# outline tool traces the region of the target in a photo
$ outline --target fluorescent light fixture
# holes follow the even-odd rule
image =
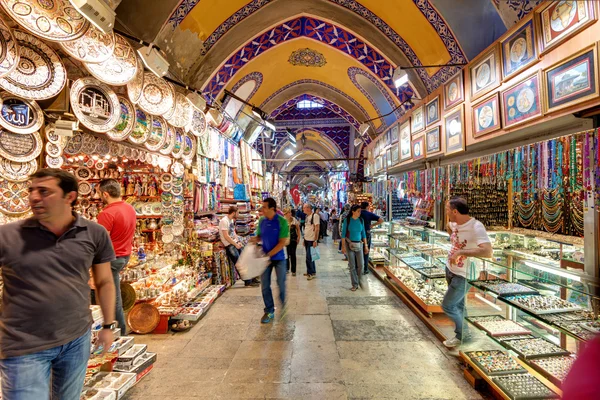
[[[360,135],[365,135],[369,128],[369,124],[365,123],[364,123],[360,125],[359,130]]]
[[[402,69],[401,67],[397,67],[394,72],[393,75],[393,81],[396,88],[398,88],[405,84],[409,81],[407,72]]]
[[[206,107],[206,101],[202,96],[197,93],[192,91],[187,94],[187,98],[197,109],[203,111]]]
[[[276,127],[273,122],[274,121],[269,120],[265,120],[265,125],[270,129],[274,131],[276,131]]]
[[[484,302],[493,308],[499,311],[503,311],[501,307],[486,299],[478,293],[477,294],[476,292],[475,297]]]
[[[294,153],[295,152],[291,149],[289,148],[285,150],[285,152],[288,156],[292,156]]]
[[[532,268],[542,271],[557,275],[565,278],[574,280],[581,283],[581,277],[578,276],[565,271],[545,266],[545,265],[541,264],[531,261],[523,261],[524,264]]]
[[[260,109],[256,107],[252,107],[252,113],[261,120],[263,120],[263,114]]]
[[[359,146],[362,142],[362,139],[360,138],[356,138],[354,141],[354,145],[355,147]]]
[[[103,0],[69,0],[72,5],[95,27],[104,33],[111,32],[114,26],[116,12]]]
[[[146,68],[159,77],[163,77],[168,73],[169,67],[169,63],[166,59],[156,48],[151,45],[147,46],[144,46],[138,49],[137,52],[141,58]]]

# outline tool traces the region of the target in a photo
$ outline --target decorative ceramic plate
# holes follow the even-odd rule
[[[120,107],[120,114],[119,119],[115,127],[107,132],[107,136],[109,136],[112,140],[119,141],[125,140],[131,133],[133,131],[136,121],[135,114],[136,116],[136,111],[135,107],[129,100],[122,96],[118,96],[118,99]]]
[[[165,173],[160,176],[160,180],[163,182],[169,183],[172,182],[173,178],[173,176],[172,175],[168,173]]]
[[[91,24],[89,28],[80,38],[60,44],[64,51],[79,61],[93,63],[101,63],[107,61],[113,53],[115,48],[115,37],[113,32],[104,33]]]
[[[133,153],[133,148],[126,146],[125,148],[125,152],[124,154],[126,158],[131,159],[132,159]]]
[[[92,168],[94,168],[95,162],[93,158],[89,157],[83,164],[83,166],[84,166],[91,169]]]
[[[40,37],[51,41],[62,42],[75,40],[84,34],[89,27],[89,23],[68,0],[39,0],[35,1],[13,0],[4,0],[0,2],[9,16],[10,16],[21,26],[30,32]]]
[[[146,148],[147,148],[151,151],[157,151],[162,148],[165,143],[167,136],[167,124],[164,118],[155,116],[153,119],[151,132],[148,138],[145,143]]]
[[[172,194],[175,195],[182,195],[183,193],[183,187],[181,186],[172,186],[171,191]]]
[[[9,74],[0,80],[0,86],[4,89],[15,95],[29,99],[36,100],[48,99],[59,94],[65,85],[67,78],[67,74],[65,68],[56,52],[40,40],[33,36],[15,29],[14,34],[19,46],[20,56],[17,67]],[[5,4],[1,0],[0,4]]]
[[[156,167],[157,166],[159,165],[159,161],[163,158],[160,157],[156,154],[152,154],[152,159],[151,164]]]
[[[189,160],[193,159],[196,154],[197,142],[197,138],[189,133],[184,135],[184,143],[182,155],[182,159]]]
[[[57,135],[55,132],[55,128],[54,124],[50,124],[45,126],[45,132],[46,138],[48,142],[60,145],[66,144],[68,137],[62,136]]]
[[[50,168],[60,168],[64,164],[64,160],[63,156],[57,157],[52,157],[46,154],[46,158],[45,158],[47,166]]]
[[[37,171],[37,162],[35,159],[28,162],[20,163],[22,162],[16,162],[3,158],[0,161],[0,177],[15,182],[23,182],[28,180],[30,175]]]
[[[75,176],[78,180],[87,181],[87,180],[92,178],[93,177],[93,173],[92,172],[89,168],[85,167],[80,167],[75,170]]]
[[[203,112],[194,106],[192,106],[192,117],[189,123],[186,127],[186,130],[199,137],[205,135],[207,128],[207,123],[205,115]]]
[[[150,134],[150,130],[152,126],[152,116],[139,108],[136,108],[136,120],[135,125],[131,133],[128,138],[129,141],[135,144],[141,144],[145,142]]]
[[[0,212],[10,215],[19,215],[27,212],[31,209],[28,201],[29,187],[29,182],[26,181],[22,182],[13,182],[5,180],[0,181]]]
[[[127,88],[128,96],[130,100],[133,104],[137,104],[141,96],[144,84],[144,67],[143,63],[140,58],[136,54],[137,64],[137,69],[136,73],[134,77],[131,81],[127,83]]]
[[[138,106],[147,112],[153,115],[161,115],[169,113],[174,108],[175,104],[174,102],[175,94],[174,90],[168,82],[150,72],[146,72],[144,75],[144,85],[141,96],[138,103]]]
[[[145,203],[138,202],[134,202],[132,205],[132,206],[136,212],[137,215],[143,215],[143,204]]]
[[[123,157],[125,155],[126,147],[126,146],[119,144],[116,145],[118,146],[117,149],[118,149],[116,155],[119,157]]]
[[[188,99],[182,94],[179,92],[175,94],[175,110],[172,116],[168,118],[168,122],[174,126],[180,128],[184,128],[190,124],[192,120],[194,107]]]
[[[173,242],[174,236],[173,234],[164,234],[163,233],[162,238],[163,243],[168,243],[166,244]]]
[[[174,177],[172,181],[172,185],[174,186],[181,187],[183,186],[183,177]]]
[[[104,137],[102,137],[97,139],[96,150],[97,153],[102,156],[110,155],[110,142]]]
[[[49,142],[45,144],[45,148],[47,155],[51,156],[52,157],[58,157],[62,155],[63,151],[61,146]]]
[[[83,63],[87,70],[95,77],[105,83],[118,86],[125,85],[133,79],[137,71],[138,67],[137,57],[135,51],[124,37],[117,34],[115,36],[115,46],[113,54],[105,61],[101,63]]]
[[[83,145],[83,135],[79,132],[75,132],[72,137],[69,138],[64,149],[64,152],[70,155],[74,155],[79,153],[80,152]]]
[[[184,148],[184,142],[185,134],[183,130],[179,128],[178,127],[175,131],[175,143],[172,152],[172,156],[176,159],[180,159],[182,156]]]
[[[118,97],[110,87],[96,79],[89,77],[79,79],[73,83],[70,92],[70,100],[74,113],[82,124],[91,130],[98,132],[106,132],[114,128],[119,121],[121,109]]]
[[[184,226],[181,224],[175,224],[173,225],[172,226],[172,233],[174,236],[178,236],[183,234],[184,230]]]
[[[17,133],[31,133],[40,129],[44,121],[44,116],[42,111],[37,102],[16,97],[9,93],[2,91],[0,94],[0,125],[10,131]]]
[[[12,31],[1,19],[0,22],[0,77],[3,77],[12,72],[17,66],[19,59],[19,48]]]
[[[97,160],[95,164],[95,169],[98,170],[103,170],[105,167],[105,162],[102,160]]]
[[[109,154],[114,157],[117,157],[119,152],[119,144],[111,141],[109,143]]]
[[[162,235],[163,234],[168,234],[172,233],[172,225],[163,225],[161,228]]]
[[[42,150],[42,138],[38,132],[34,132],[30,134],[18,134],[6,131],[7,130],[0,130],[0,156],[4,157],[12,161],[21,162],[28,162],[38,157]]]
[[[175,208],[183,206],[184,201],[184,197],[181,195],[174,195],[173,198],[173,207]],[[181,212],[183,211],[182,209]]]
[[[90,194],[92,190],[92,189],[91,185],[87,182],[80,182],[79,184],[78,193],[83,196],[86,196]]]
[[[172,203],[173,197],[174,196],[170,193],[162,193],[161,198],[162,203]]]
[[[166,191],[167,192],[171,190],[172,188],[172,186],[170,182],[161,182],[160,187],[162,191]]]
[[[151,207],[151,211],[152,215],[160,215],[162,212],[162,206],[160,202],[153,202]]]
[[[150,153],[146,153],[145,156],[145,160],[143,160],[147,163],[151,163],[152,161],[152,154]]]
[[[89,155],[95,152],[96,150],[97,141],[96,137],[90,134],[84,132],[83,137],[83,142],[81,150],[82,153]]]
[[[153,203],[144,203],[142,210],[143,210],[143,214],[149,216],[153,215],[152,204]]]
[[[132,150],[132,154],[131,156],[133,160],[139,161],[140,157],[140,151],[138,149],[134,148]]]
[[[175,128],[167,123],[167,133],[166,137],[165,142],[159,151],[161,154],[166,155],[171,155],[173,149],[175,145]]]
[[[185,169],[183,164],[177,161],[173,163],[171,167],[171,174],[175,176],[176,177],[181,177],[184,175]]]

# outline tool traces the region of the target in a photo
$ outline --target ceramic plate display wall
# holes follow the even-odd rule
[[[52,157],[58,157],[62,155],[62,148],[58,145],[49,142],[45,144],[45,148],[47,155],[51,156]]]
[[[472,109],[473,129],[473,136],[478,137],[495,131],[501,129],[500,116],[500,110],[498,93],[493,93],[495,94],[477,104],[473,105]]]
[[[105,156],[110,154],[110,144],[108,140],[104,137],[101,137],[97,139],[96,144],[96,152],[101,156]]]
[[[141,96],[143,88],[144,82],[144,67],[143,63],[140,58],[136,54],[137,64],[137,69],[136,73],[134,77],[131,81],[127,83],[127,88],[128,96],[130,100],[133,104],[137,104]]]
[[[425,127],[424,113],[423,106],[413,108],[411,116],[411,133],[413,136],[417,133],[422,131]]]
[[[16,97],[7,92],[2,91],[0,94],[0,125],[10,131],[17,133],[31,133],[40,129],[44,121],[44,116],[42,111],[37,102]]]
[[[12,161],[21,162],[28,162],[38,157],[42,150],[42,138],[38,132],[34,132],[30,134],[18,134],[6,131],[7,130],[0,130],[0,156],[4,157]]]
[[[48,155],[47,154],[45,158],[46,162],[46,165],[50,168],[61,168],[64,163],[64,158],[63,156],[57,157],[52,157]]]
[[[146,148],[151,151],[157,151],[163,147],[167,138],[167,124],[165,120],[161,117],[153,116],[152,127],[150,133],[145,143]]]
[[[536,73],[506,90],[501,93],[501,100],[503,125],[505,128],[517,125],[542,116],[542,107],[540,93],[540,83],[539,74]]]
[[[441,117],[440,112],[439,95],[426,104],[425,111],[426,126],[428,127],[433,124],[439,121]]]
[[[126,146],[125,145],[125,149],[124,156],[129,159],[132,159],[133,153],[133,148]]]
[[[426,153],[430,156],[435,155],[433,154],[441,153],[442,149],[441,148],[441,130],[440,126],[436,126],[436,127],[425,132],[426,149]]]
[[[498,46],[494,46],[490,51],[471,63],[472,65],[469,69],[470,73],[471,93],[471,98],[475,99],[487,93],[500,85],[501,80],[500,67],[500,58]]]
[[[447,110],[464,101],[464,89],[463,72],[462,70],[448,81],[444,86],[444,109]]]
[[[82,124],[91,130],[98,132],[106,132],[114,128],[118,122],[120,117],[120,106],[118,98],[114,91],[107,85],[94,78],[86,77],[77,80],[73,84],[70,91],[70,95],[71,105],[75,114]]]
[[[530,65],[538,61],[537,56],[537,48],[536,50],[534,23],[533,19],[530,17],[525,19],[513,34],[501,41],[502,56],[503,76],[505,81]]]
[[[15,29],[14,34],[19,46],[20,57],[17,67],[9,74],[0,80],[0,86],[4,89],[15,95],[29,99],[36,100],[47,99],[58,95],[63,88],[67,80],[67,76],[65,68],[56,52],[40,40],[33,36]],[[0,4],[4,4],[1,0]]]
[[[170,171],[173,176],[178,177],[182,177],[184,174],[185,170],[184,165],[177,161],[173,163],[173,164]]]
[[[161,154],[166,155],[170,155],[175,145],[175,136],[176,132],[174,127],[168,124],[167,125],[167,136],[165,142],[159,151]]]
[[[144,85],[141,96],[139,100],[138,105],[141,109],[153,115],[162,115],[171,112],[175,105],[175,94],[173,88],[169,83],[150,72],[146,72],[144,75]]]
[[[70,155],[74,155],[80,152],[83,145],[83,135],[79,132],[75,132],[72,137],[68,138],[66,145],[64,149],[64,152]]]
[[[411,154],[411,142],[410,125],[410,121],[406,121],[405,123],[400,126],[400,136],[399,140],[400,156],[400,162],[405,161],[411,159],[412,155]]]
[[[412,140],[412,144],[413,160],[417,160],[422,159],[426,156],[425,147],[425,137],[426,136],[422,135]]]
[[[81,152],[88,155],[94,153],[96,150],[97,141],[96,137],[90,134],[84,132],[83,137],[83,143],[81,148]]]
[[[189,100],[181,93],[177,92],[175,95],[175,110],[172,116],[167,119],[169,123],[176,127],[183,128],[187,127],[191,123],[192,119],[193,107]]]
[[[541,23],[542,43],[542,47],[544,51],[548,50],[584,28],[596,20],[595,11],[595,1],[573,1],[561,0],[552,2],[543,10],[539,14]]]
[[[0,177],[15,182],[23,182],[28,180],[30,175],[37,171],[37,162],[35,159],[24,163],[16,162],[3,158],[0,161]]]
[[[30,209],[28,198],[29,192],[29,182],[26,181],[22,182],[13,182],[5,180],[0,181],[0,212],[10,215],[19,215],[28,212]]]
[[[182,156],[183,159],[190,160],[196,155],[197,142],[197,138],[194,136],[190,134],[185,134],[184,141]]]
[[[3,0],[0,3],[4,8],[8,15],[12,17],[18,24],[30,32],[44,39],[60,42],[70,41],[78,38],[86,32],[89,26],[89,22],[74,8],[68,0],[22,1],[24,0]]]
[[[113,54],[105,61],[101,63],[83,63],[87,70],[95,77],[105,83],[118,86],[125,85],[133,79],[138,69],[138,63],[135,51],[124,37],[117,34],[115,36],[115,46]]]
[[[192,106],[192,117],[190,123],[185,129],[190,132],[196,136],[202,136],[206,133],[207,127],[207,123],[205,115],[202,111],[198,109],[194,106]]]
[[[464,151],[465,147],[463,106],[461,105],[447,114],[444,119],[445,121],[445,154],[451,154],[457,152]]]
[[[60,44],[64,51],[74,58],[82,62],[97,63],[101,63],[107,61],[113,54],[115,47],[115,37],[113,32],[104,33],[91,24],[89,28],[84,35],[77,39],[72,41],[66,42]]]
[[[552,66],[544,71],[544,86],[546,91],[547,111],[554,111],[594,98],[598,96],[598,74],[596,50],[595,44],[593,47],[582,51]]]
[[[175,143],[174,147],[172,151],[172,156],[177,159],[181,158],[183,153],[184,147],[184,137],[185,135],[182,129],[178,128],[175,131]]]
[[[141,144],[145,142],[149,136],[152,125],[152,116],[144,111],[136,107],[136,120],[135,125],[132,132],[128,137],[129,141],[135,144]]]
[[[133,130],[136,122],[136,110],[134,105],[126,98],[122,96],[118,96],[120,115],[119,119],[115,127],[107,132],[107,136],[109,136],[112,140],[119,141],[125,140],[129,136]]]
[[[12,31],[1,19],[0,22],[0,77],[3,77],[12,72],[17,66],[19,59],[19,48]]]

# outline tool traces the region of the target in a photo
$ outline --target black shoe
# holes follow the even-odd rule
[[[254,282],[248,282],[250,283],[245,283],[245,287],[256,287],[260,286],[260,283]]]
[[[364,276],[365,275],[369,274],[369,270],[365,270],[364,272]]]

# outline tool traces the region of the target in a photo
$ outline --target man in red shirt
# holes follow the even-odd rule
[[[102,212],[98,216],[98,223],[106,228],[110,235],[116,256],[116,260],[111,262],[111,266],[116,292],[116,319],[121,330],[122,335],[126,335],[126,326],[122,304],[120,285],[120,272],[128,263],[132,250],[132,245],[136,227],[136,213],[133,207],[129,204],[122,201],[120,184],[115,179],[107,179],[100,182],[100,194],[103,201],[106,205]]]

